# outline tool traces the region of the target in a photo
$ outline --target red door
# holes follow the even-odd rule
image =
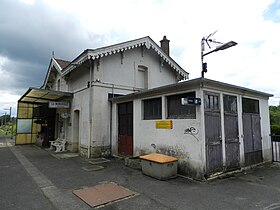
[[[123,103],[118,105],[118,152],[120,155],[129,156],[133,156],[133,105],[132,101],[127,103]]]

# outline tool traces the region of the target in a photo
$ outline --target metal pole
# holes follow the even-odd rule
[[[5,111],[4,120],[4,128],[6,128],[6,113]]]
[[[201,73],[201,77],[204,78],[204,74],[203,63],[203,59],[204,55],[203,57],[204,45],[204,36],[201,41],[201,67],[202,69]]]
[[[10,122],[11,126],[10,124],[11,130],[11,140],[13,137],[13,123],[11,114],[12,108],[11,106],[10,109]]]

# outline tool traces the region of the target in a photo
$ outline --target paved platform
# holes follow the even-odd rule
[[[200,182],[180,177],[166,181],[162,181],[143,175],[141,171],[126,167],[123,160],[112,158],[105,158],[111,161],[98,160],[93,162],[79,156],[64,158],[58,158],[53,156],[51,151],[47,151],[39,147],[32,145],[13,146],[11,142],[6,143],[6,139],[0,138],[0,209],[11,210],[16,210],[45,209],[49,210],[58,209],[89,209],[98,208],[103,210],[120,209],[152,210],[157,209],[221,209],[234,210],[239,209],[254,210],[258,209],[265,210],[280,209],[280,168],[279,164],[273,164],[260,166],[252,170],[222,178],[206,182]],[[110,202],[100,206],[92,207],[87,204],[76,196],[73,191],[90,188],[101,184],[102,183],[114,183],[137,194],[128,199],[122,199],[117,202]],[[102,166],[102,170],[84,170],[83,167]]]

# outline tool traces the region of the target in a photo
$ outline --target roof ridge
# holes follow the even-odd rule
[[[168,55],[161,49],[162,48],[148,36],[147,36],[140,38],[120,43],[103,47],[95,49],[87,49],[82,52],[79,56],[74,59],[71,63],[80,64],[84,63],[86,61],[91,58],[93,60],[112,55],[112,54],[121,53],[125,51],[139,47],[145,46],[148,49],[153,49],[164,62],[165,62],[180,75],[180,76],[185,79],[189,79],[188,78],[189,73],[187,72],[181,67]],[[76,67],[73,65],[68,65],[64,70],[63,68],[62,74],[65,75],[72,71]]]

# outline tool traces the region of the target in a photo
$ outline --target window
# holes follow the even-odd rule
[[[250,99],[246,98],[242,98],[242,103],[243,113],[257,113],[258,115],[259,111],[259,101],[257,100]]]
[[[204,104],[204,108],[209,111],[209,110],[214,111],[218,111],[219,109],[219,96],[213,93],[207,93],[206,95],[205,93]]]
[[[195,97],[195,92],[191,92],[189,93],[181,94],[169,96],[167,98],[168,113],[167,114],[169,119],[195,119],[196,117],[196,106],[194,105],[182,105],[181,102],[181,98]]]
[[[224,95],[223,98],[224,108],[224,112],[233,113],[237,113],[237,98],[236,96]]]
[[[58,79],[57,86],[57,91],[60,91],[60,79]]]
[[[144,66],[138,66],[137,77],[137,84],[136,84],[138,88],[148,89],[148,68]]]
[[[155,99],[151,99],[145,100],[143,101],[144,105],[144,120],[159,119],[163,118],[162,117],[162,102],[161,98],[153,98]]]
[[[22,134],[27,133],[31,133],[32,129],[32,119],[18,119],[17,122],[17,133],[21,133]]]

